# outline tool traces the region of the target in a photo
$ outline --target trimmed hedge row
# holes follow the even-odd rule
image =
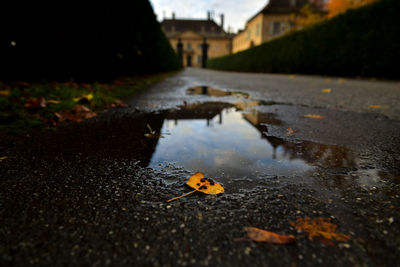
[[[0,17],[0,80],[68,80],[73,79],[79,81],[109,80],[121,75],[129,75],[176,70],[181,67],[177,56],[161,29],[148,0],[123,1],[119,0],[98,2],[88,5],[70,1],[61,0],[51,2],[29,1],[22,3],[18,1],[9,1],[5,4],[0,4],[2,13]]]
[[[290,34],[255,47],[235,54],[209,60],[208,67],[214,69],[234,71],[255,72],[290,73],[317,74],[339,76],[357,76],[396,79],[400,79],[399,65],[400,61],[400,25],[399,21],[400,7],[400,0],[382,0],[374,4],[353,10],[352,10],[306,29]]]

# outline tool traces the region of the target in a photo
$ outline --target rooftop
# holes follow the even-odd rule
[[[173,19],[164,19],[161,23],[161,25],[168,38],[173,37],[173,36],[186,31],[192,31],[201,35],[205,37],[230,37],[231,35],[224,31],[225,30],[212,19],[203,19],[205,20],[197,19],[177,19],[171,18]]]

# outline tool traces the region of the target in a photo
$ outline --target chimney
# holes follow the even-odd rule
[[[209,10],[207,13],[208,20],[211,20],[211,12]]]
[[[175,12],[173,12],[172,15],[172,20],[175,20]]]
[[[223,29],[224,25],[224,14],[221,14],[220,17],[221,20],[220,23],[221,28]]]

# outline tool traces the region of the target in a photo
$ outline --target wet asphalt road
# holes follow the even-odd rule
[[[53,132],[39,132],[13,139],[13,144],[1,142],[1,154],[9,158],[0,162],[0,265],[5,266],[43,265],[50,266],[251,266],[397,266],[400,261],[400,166],[400,84],[396,82],[364,81],[344,79],[299,76],[233,73],[188,69],[127,100],[131,107],[109,110],[86,122],[60,125],[58,130]],[[309,159],[315,165],[312,171],[289,177],[280,173],[266,173],[254,178],[255,185],[246,189],[225,183],[225,194],[216,196],[195,194],[170,203],[165,200],[190,191],[184,184],[193,171],[171,164],[157,170],[146,168],[159,140],[143,139],[147,123],[160,126],[164,119],[162,110],[214,102],[218,105],[244,106],[258,100],[257,111],[273,115],[281,124],[267,124],[267,130],[260,129],[268,140],[279,140],[280,144],[300,144],[302,154],[314,156],[310,151],[317,147],[334,145],[350,151],[356,160],[355,166],[339,166]],[[303,217],[330,217],[340,232],[351,236],[348,242],[337,242],[332,246],[303,238],[289,223]],[[295,245],[274,245],[237,240],[246,235],[242,229],[247,226],[257,227],[283,234],[291,234],[299,237]],[[196,86],[207,86],[221,90],[242,93],[219,97],[204,95],[188,95],[186,89]],[[324,119],[305,118],[306,113],[322,115]],[[295,130],[294,134],[286,136],[287,128]],[[331,89],[331,93],[322,93],[321,89]],[[380,105],[378,109],[367,106]]]

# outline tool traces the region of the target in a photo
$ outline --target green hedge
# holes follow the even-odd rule
[[[290,34],[236,54],[209,60],[208,67],[213,69],[250,72],[294,73],[315,74],[342,76],[357,76],[396,79],[400,78],[399,66],[400,62],[400,0],[382,0],[374,4],[353,10],[303,30]]]

